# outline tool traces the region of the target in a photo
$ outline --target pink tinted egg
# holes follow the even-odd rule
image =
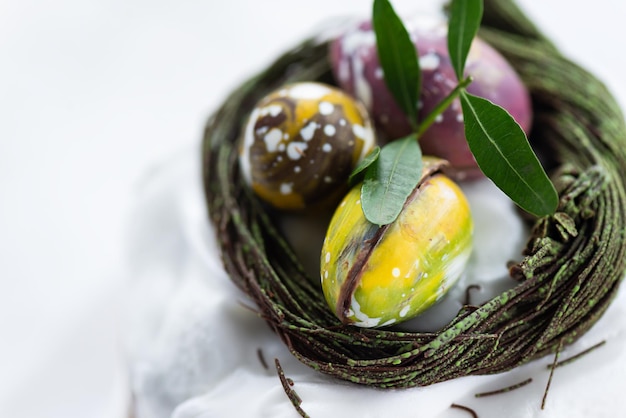
[[[368,109],[381,136],[387,140],[397,139],[412,132],[407,119],[396,103],[386,86],[376,50],[376,39],[370,22],[363,22],[334,40],[331,45],[330,56],[335,80],[341,88],[362,101]],[[481,39],[476,37],[471,47],[467,61],[465,74],[473,76],[473,81],[467,89],[471,93],[485,98],[505,108],[528,134],[532,120],[532,107],[528,91],[517,73],[501,54]],[[422,88],[419,105],[419,121],[430,113],[458,84],[447,50],[447,23],[443,20],[422,16],[405,21],[405,25],[417,49],[422,73]],[[463,117],[460,102],[457,98],[436,120],[419,141],[424,153],[447,159],[452,167],[452,174],[457,180],[477,178],[482,175],[465,140]]]

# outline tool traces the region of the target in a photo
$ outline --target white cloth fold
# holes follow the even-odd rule
[[[623,292],[595,327],[575,344],[563,350],[559,359],[565,359],[603,340],[606,344],[572,364],[555,370],[544,411],[540,409],[553,357],[546,357],[504,374],[463,378],[426,387],[403,390],[380,390],[346,383],[315,372],[297,361],[263,321],[247,306],[250,302],[229,280],[221,265],[202,194],[199,161],[194,150],[183,153],[153,170],[140,187],[129,230],[129,319],[127,324],[128,360],[138,418],[204,418],[236,416],[284,418],[299,416],[282,388],[274,363],[278,359],[302,401],[301,407],[312,417],[455,417],[467,412],[451,409],[453,403],[471,407],[481,418],[500,417],[522,418],[539,417],[614,417],[620,409],[620,396],[624,388],[623,378],[626,374],[626,325]],[[464,295],[466,285],[481,282],[484,288],[471,294],[478,304],[506,286],[506,261],[520,258],[519,251],[523,245],[525,230],[509,200],[486,181],[465,187],[476,222],[476,247],[468,272],[461,282],[441,304],[411,326],[436,327],[456,312]],[[474,394],[506,387],[533,378],[530,384],[505,394],[475,399]],[[258,357],[260,351],[267,364],[266,369]]]

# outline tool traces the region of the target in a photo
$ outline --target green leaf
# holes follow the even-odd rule
[[[381,147],[377,146],[371,150],[350,174],[348,182],[350,186],[352,186],[359,182],[365,170],[369,167],[378,159],[380,153]]]
[[[450,13],[448,29],[448,49],[452,65],[458,80],[462,80],[466,61],[471,44],[479,28],[483,12],[483,0],[452,0],[449,13]]]
[[[385,225],[393,222],[399,215],[407,198],[419,183],[422,173],[422,154],[415,135],[392,141],[383,147],[377,160],[367,169],[361,191],[361,203],[366,218],[371,222],[378,225]]]
[[[558,203],[558,194],[533,151],[522,129],[506,110],[485,99],[464,92],[460,95],[465,125],[465,134],[470,148],[481,170],[507,195],[519,206],[528,212],[537,216],[543,216],[555,213]]]
[[[418,102],[421,86],[421,73],[416,49],[405,27],[388,0],[375,0],[373,6],[373,26],[376,36],[378,57],[383,71],[385,83],[399,106],[407,116],[413,129],[417,129]]]

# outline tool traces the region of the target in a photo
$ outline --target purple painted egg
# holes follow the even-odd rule
[[[407,135],[412,132],[407,118],[398,106],[386,86],[376,50],[376,39],[370,22],[363,22],[334,40],[331,45],[330,57],[335,78],[340,87],[362,101],[369,110],[382,139],[391,140]],[[518,75],[504,57],[480,38],[475,38],[468,55],[465,74],[473,76],[473,82],[468,86],[467,91],[490,100],[506,109],[528,134],[532,120],[532,108],[528,91]],[[447,23],[443,20],[422,16],[405,21],[405,25],[417,49],[422,73],[422,88],[419,105],[418,121],[429,114],[458,84],[447,50]],[[477,178],[482,176],[465,140],[463,118],[460,102],[457,98],[437,119],[420,140],[423,153],[446,159],[450,162],[456,180]]]

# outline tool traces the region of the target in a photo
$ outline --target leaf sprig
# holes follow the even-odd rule
[[[362,188],[361,199],[371,203],[362,207],[366,218],[379,225],[384,225],[393,222],[401,212],[403,205],[388,205],[389,201],[404,203],[422,177],[422,154],[415,135],[410,135],[404,138],[395,140],[381,149],[379,156],[375,163],[366,170]]]
[[[421,152],[417,141],[433,122],[450,104],[455,98],[460,97],[464,119],[466,139],[479,167],[487,177],[521,208],[535,216],[545,216],[555,213],[558,203],[558,194],[531,147],[522,128],[505,109],[485,99],[469,94],[466,90],[472,79],[464,77],[464,68],[471,44],[479,29],[483,11],[483,0],[452,0],[449,8],[448,50],[453,68],[459,82],[456,88],[426,117],[421,122],[417,120],[418,104],[421,88],[421,73],[417,52],[405,27],[388,0],[374,0],[372,21],[377,43],[377,49],[386,84],[399,106],[406,115],[415,134],[389,143],[381,149],[376,149],[352,174],[351,181],[364,177],[361,192],[362,207],[367,220],[378,225],[389,224],[397,218],[408,196],[420,181],[422,169]]]
[[[407,30],[389,2],[390,1],[374,1],[372,22],[376,38],[377,53],[384,72],[384,80],[388,88],[392,93],[397,103],[407,116],[412,127],[415,131],[418,126],[417,116],[418,104],[421,88],[421,73],[417,51]]]

